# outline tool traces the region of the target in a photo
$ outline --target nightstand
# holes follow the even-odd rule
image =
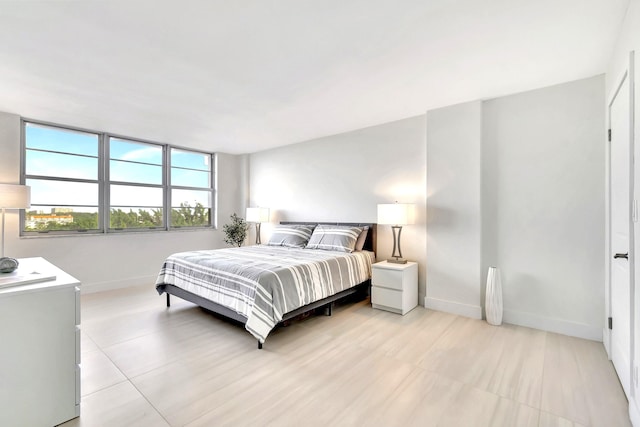
[[[372,280],[371,297],[372,307],[393,312],[404,315],[418,305],[418,266],[416,262],[408,262],[405,264],[396,264],[384,261],[372,264]]]

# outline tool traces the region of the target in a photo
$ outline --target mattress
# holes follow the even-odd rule
[[[362,283],[371,278],[371,265],[375,259],[374,252],[364,251],[349,253],[321,250],[290,248],[278,246],[257,245],[247,247],[175,253],[166,259],[156,281],[156,289],[161,295],[164,285],[172,285],[228,308],[247,318],[245,328],[262,343],[276,324],[282,320],[284,314]]]

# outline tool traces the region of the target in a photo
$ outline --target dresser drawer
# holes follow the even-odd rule
[[[414,262],[408,262],[405,264],[388,263],[386,260],[372,265],[372,280],[371,299],[372,307],[378,309],[395,312],[403,315],[410,311],[417,306],[418,296],[418,265]]]
[[[396,271],[388,269],[380,268],[372,268],[372,284],[375,286],[399,290],[403,289],[403,271]]]
[[[381,306],[397,310],[402,311],[402,301],[403,295],[401,291],[372,286],[371,291],[371,301],[373,306]]]

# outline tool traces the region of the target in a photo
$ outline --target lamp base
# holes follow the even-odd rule
[[[257,222],[256,225],[256,245],[260,245],[261,243],[261,223]]]
[[[389,263],[400,264],[406,264],[407,262],[407,260],[402,258],[390,258],[392,259],[387,259],[388,264]]]

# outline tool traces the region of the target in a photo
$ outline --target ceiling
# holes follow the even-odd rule
[[[176,145],[229,153],[248,153],[423,114],[427,110],[457,103],[500,96],[605,73],[629,0],[174,0],[0,1],[0,110],[29,118]]]

